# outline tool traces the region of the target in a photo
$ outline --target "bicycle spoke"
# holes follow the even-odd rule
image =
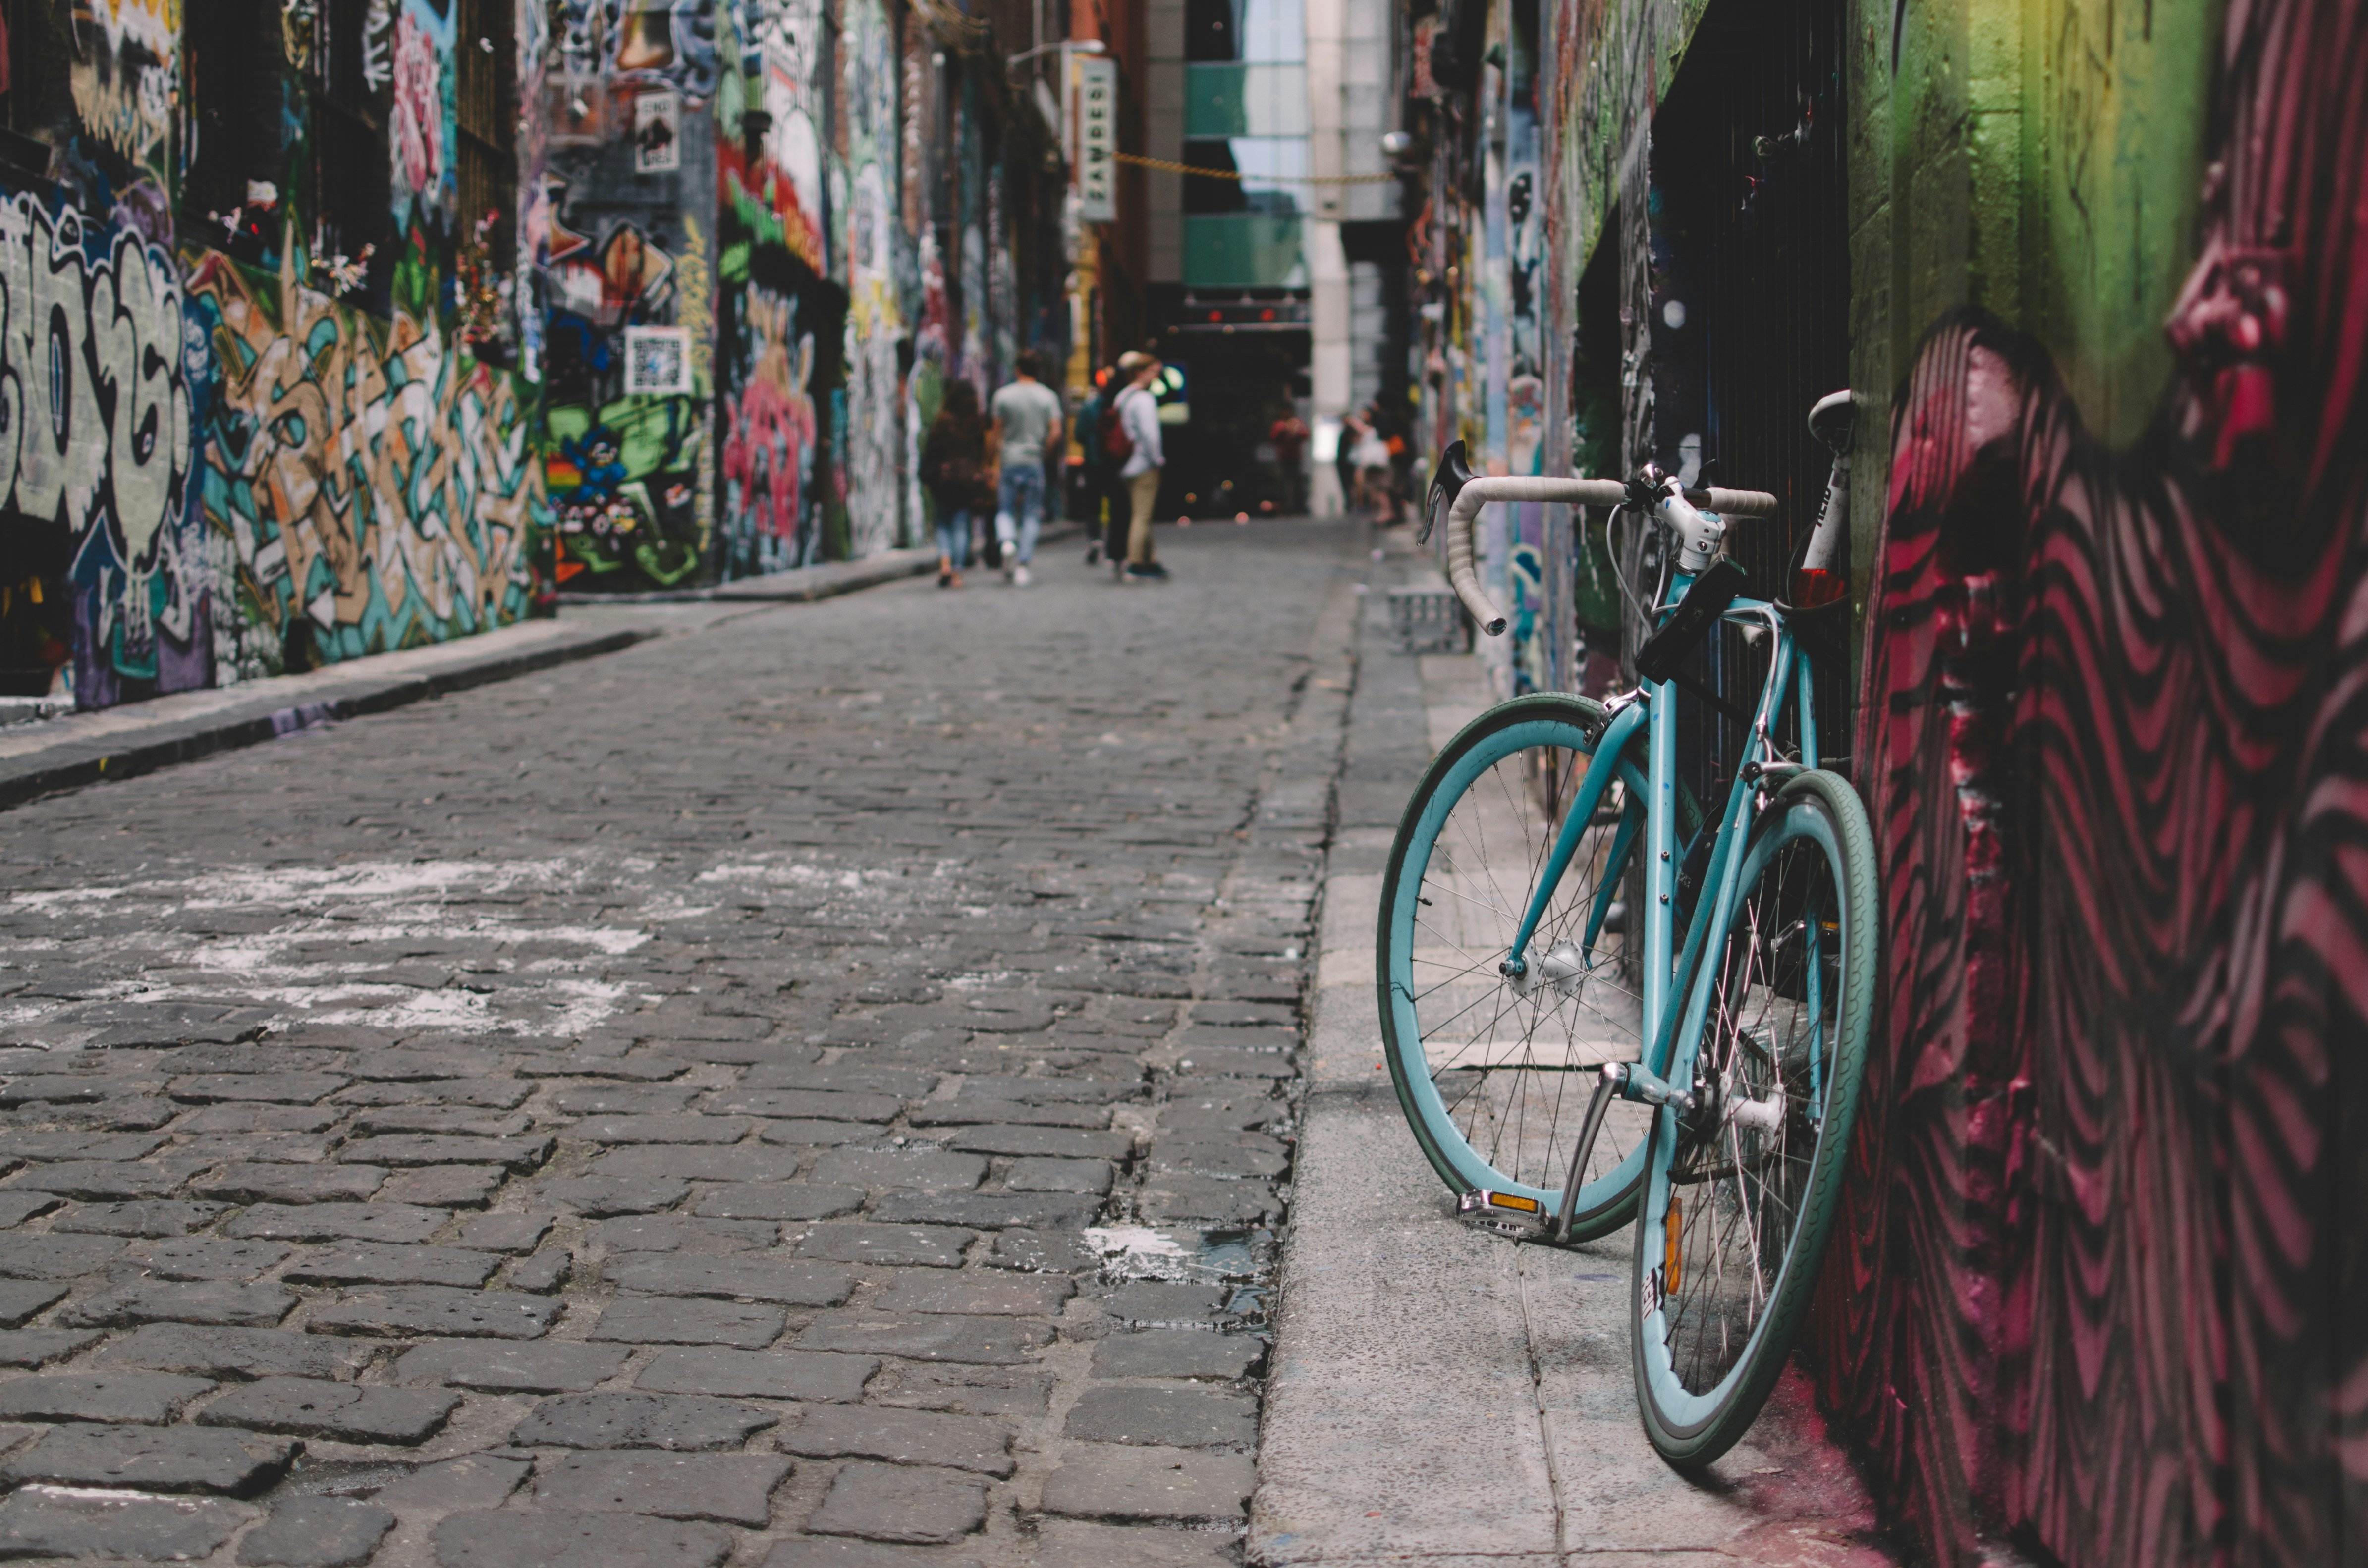
[[[1621,946],[1599,944],[1570,995],[1540,984],[1523,992],[1496,972],[1539,890],[1592,756],[1574,746],[1511,751],[1474,776],[1435,828],[1418,885],[1424,903],[1411,921],[1420,949],[1399,972],[1417,977],[1411,994],[1420,1045],[1419,1071],[1428,1076],[1448,1125],[1500,1184],[1559,1190],[1567,1176],[1574,1132],[1592,1085],[1571,1081],[1603,1060],[1634,1060],[1640,1053],[1641,998],[1614,971]],[[1600,885],[1616,820],[1580,824],[1575,852],[1540,916],[1529,956],[1531,962],[1584,928]],[[1611,1119],[1592,1163],[1618,1162],[1636,1142],[1625,1115]]]
[[[1663,1331],[1672,1369],[1684,1388],[1700,1394],[1718,1386],[1741,1358],[1777,1299],[1816,1150],[1823,1111],[1812,1085],[1827,1079],[1822,1055],[1828,1040],[1821,987],[1810,984],[1809,969],[1821,961],[1818,933],[1805,913],[1830,904],[1831,874],[1823,854],[1806,842],[1775,850],[1731,910],[1725,936],[1704,960],[1711,981],[1693,1073],[1702,1115],[1716,1121],[1683,1134],[1668,1174],[1678,1278],[1666,1284]]]

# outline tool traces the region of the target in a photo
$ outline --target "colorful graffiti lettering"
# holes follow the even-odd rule
[[[156,681],[161,690],[206,685],[211,676],[208,581],[199,550],[184,527],[193,439],[193,392],[204,385],[204,366],[185,354],[182,288],[171,255],[131,231],[91,222],[70,208],[54,210],[34,196],[20,194],[0,200],[0,498],[28,517],[65,527],[72,538],[72,576],[77,598],[77,693],[86,707],[108,700],[120,679]]]
[[[279,672],[290,630],[302,622],[317,656],[334,660],[437,641],[513,620],[525,612],[529,584],[525,540],[542,506],[542,486],[528,451],[526,411],[509,378],[456,351],[404,312],[381,324],[284,276],[271,283],[219,254],[207,253],[190,276],[189,302],[203,322],[218,369],[200,478],[206,525],[228,541],[239,613],[228,637],[231,669],[239,678]]]
[[[74,7],[75,54],[68,75],[72,97],[84,131],[151,175],[163,175],[173,119],[180,23],[178,0],[85,0]]]

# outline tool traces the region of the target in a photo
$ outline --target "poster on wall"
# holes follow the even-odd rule
[[[634,166],[637,174],[670,173],[679,169],[681,163],[679,128],[681,101],[678,95],[671,90],[642,93],[634,98]]]
[[[692,392],[689,337],[687,330],[677,327],[629,326],[625,330],[625,390],[626,393],[688,394]]]

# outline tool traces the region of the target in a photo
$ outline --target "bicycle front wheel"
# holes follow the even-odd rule
[[[1691,1113],[1668,1106],[1657,1113],[1638,1228],[1632,1290],[1632,1344],[1641,1414],[1650,1441],[1669,1461],[1693,1467],[1717,1459],[1750,1426],[1781,1369],[1813,1289],[1843,1175],[1872,1018],[1877,960],[1874,855],[1863,809],[1850,786],[1833,773],[1809,772],[1787,786],[1753,824],[1732,904],[1696,968],[1668,1077],[1694,1098]]]
[[[1497,706],[1469,724],[1433,759],[1405,812],[1384,873],[1378,936],[1378,991],[1386,1061],[1410,1127],[1431,1165],[1458,1195],[1486,1188],[1542,1217],[1558,1209],[1599,1064],[1641,1059],[1640,1008],[1627,937],[1600,928],[1590,949],[1587,930],[1619,892],[1618,824],[1633,796],[1642,807],[1643,781],[1633,765],[1603,793],[1530,946],[1532,971],[1550,950],[1575,955],[1582,973],[1521,987],[1498,972],[1591,762],[1603,712],[1595,701],[1564,694],[1536,694]],[[1574,1240],[1615,1231],[1633,1216],[1649,1113],[1617,1104],[1598,1141],[1574,1215]]]

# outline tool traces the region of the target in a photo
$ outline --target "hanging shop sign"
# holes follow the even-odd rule
[[[1115,149],[1116,64],[1110,60],[1072,54],[1073,144],[1070,154],[1079,199],[1078,218],[1085,222],[1106,222],[1115,219]]]

